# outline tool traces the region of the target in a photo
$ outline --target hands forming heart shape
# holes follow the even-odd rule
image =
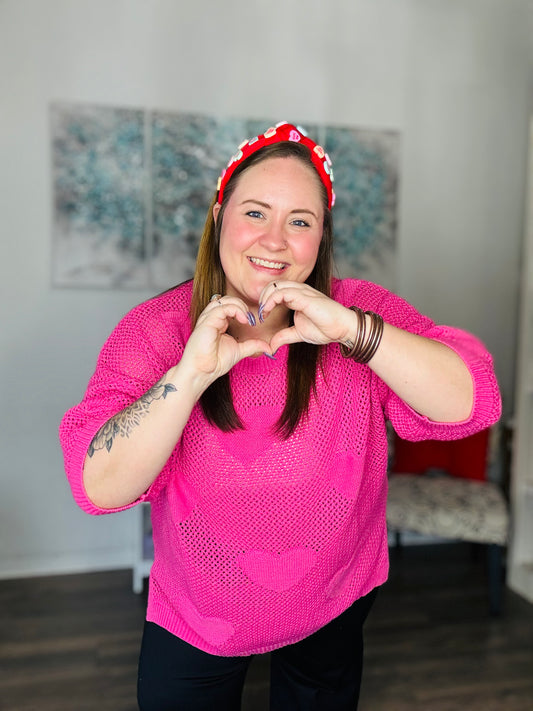
[[[252,313],[242,299],[229,295],[214,294],[199,318],[188,342],[183,357],[191,357],[198,371],[209,376],[213,380],[228,371],[243,358],[263,354],[271,358],[281,346],[299,342],[305,342],[319,345],[335,342],[341,342],[355,333],[356,326],[354,313],[342,305],[304,283],[284,281],[274,281],[265,287],[260,296],[257,314]],[[289,311],[293,311],[293,325],[289,325]]]

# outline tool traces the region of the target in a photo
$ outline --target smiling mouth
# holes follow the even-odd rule
[[[276,262],[258,258],[254,257],[248,257],[249,261],[253,264],[266,268],[280,270],[286,268],[289,264],[282,262]]]

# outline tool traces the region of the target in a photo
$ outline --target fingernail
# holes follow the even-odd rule
[[[264,304],[260,303],[259,306],[258,313],[259,321],[262,323],[264,320],[263,316]]]
[[[251,326],[255,326],[256,324],[256,320],[252,312],[248,311],[247,314],[248,321]]]
[[[263,353],[263,354],[270,359],[275,360],[276,360],[275,356],[266,352]]]

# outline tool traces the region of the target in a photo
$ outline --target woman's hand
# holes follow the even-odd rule
[[[269,284],[263,291],[260,298],[259,318],[264,321],[277,305],[283,305],[290,309],[294,312],[294,325],[280,330],[271,338],[270,345],[274,352],[282,345],[299,342],[305,342],[320,345],[336,342],[341,342],[354,337],[357,327],[356,317],[354,313],[342,305],[304,283],[285,281],[277,281]]]
[[[385,323],[382,339],[378,348],[368,365],[397,395],[419,413],[436,422],[458,422],[466,420],[470,416],[473,405],[473,381],[467,366],[455,351],[444,344],[406,331]],[[294,326],[280,330],[271,338],[270,345],[274,352],[282,345],[303,341],[316,344],[353,341],[358,328],[357,318],[354,312],[304,284],[292,282],[276,281],[268,285],[261,294],[260,315],[263,319],[278,305],[282,304],[294,311]]]
[[[200,315],[193,331],[188,341],[181,361],[183,365],[193,369],[199,377],[208,383],[205,387],[222,375],[226,373],[238,362],[244,358],[263,353],[272,354],[272,349],[266,341],[259,339],[247,339],[239,342],[227,332],[231,321],[235,320],[241,324],[255,325],[255,317],[248,310],[244,301],[236,297],[215,295]]]
[[[259,339],[250,339],[239,342],[227,332],[231,321],[251,325],[254,320],[243,301],[230,296],[216,297],[200,315],[179,362],[167,371],[159,382],[136,401],[109,420],[97,435],[86,457],[84,467],[84,485],[88,496],[95,505],[104,509],[111,509],[129,504],[138,499],[149,487],[162,469],[175,447],[201,394],[210,384],[243,358],[260,353],[272,353],[269,344]]]

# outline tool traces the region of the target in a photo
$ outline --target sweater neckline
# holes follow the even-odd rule
[[[276,355],[274,360],[265,355],[245,358],[240,361],[232,368],[232,372],[244,374],[267,374],[275,369],[286,365],[288,353],[288,346],[281,346]]]

